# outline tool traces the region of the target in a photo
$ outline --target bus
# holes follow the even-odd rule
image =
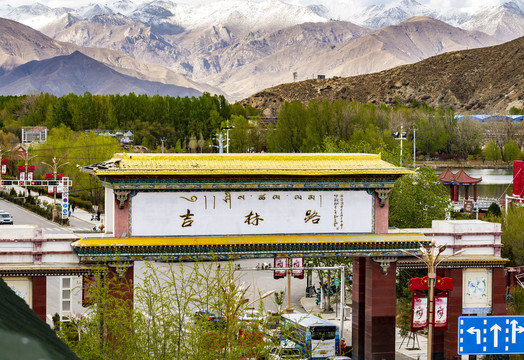
[[[281,341],[293,341],[301,352],[303,357],[309,359],[331,359],[340,354],[340,338],[338,326],[316,316],[309,314],[283,314],[281,317]]]

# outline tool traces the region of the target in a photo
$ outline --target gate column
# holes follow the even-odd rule
[[[396,305],[396,262],[392,258],[382,259],[378,259],[366,258],[365,297],[365,360],[395,360],[395,339],[396,331],[395,327]]]
[[[365,359],[364,347],[365,339],[365,293],[366,263],[366,257],[355,257],[353,260],[353,273],[352,296],[352,359],[356,359],[361,360]]]
[[[446,276],[453,278],[453,282],[454,290],[449,292],[448,305],[448,329],[444,335],[444,359],[455,359],[458,357],[457,352],[458,326],[458,317],[462,315],[462,290],[463,286],[462,281],[462,268],[456,268],[454,269],[446,269]]]

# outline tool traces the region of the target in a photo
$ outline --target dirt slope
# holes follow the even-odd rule
[[[314,98],[321,100],[345,99],[362,102],[382,103],[392,105],[399,101],[406,103],[414,101],[424,102],[433,107],[449,107],[458,113],[467,114],[496,113],[504,114],[513,106],[524,108],[524,37],[497,46],[452,52],[432,57],[414,64],[401,66],[376,73],[345,78],[335,77],[324,80],[310,80],[279,85],[259,92],[241,101],[245,105],[249,104],[264,111],[267,116],[277,116],[282,102],[297,100],[307,103]]]

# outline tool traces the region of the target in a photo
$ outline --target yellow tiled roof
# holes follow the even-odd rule
[[[117,154],[110,160],[81,168],[85,171],[101,176],[122,175],[308,175],[364,175],[369,174],[398,175],[410,174],[414,172],[405,168],[400,168],[381,160],[380,155],[372,154],[321,153],[317,154],[276,154],[272,153],[254,154],[154,154],[127,153]]]
[[[106,237],[102,238],[83,238],[71,244],[75,248],[106,247],[114,248],[125,247],[199,246],[208,245],[220,246],[225,245],[229,246],[240,245],[302,244],[346,243],[364,243],[393,244],[401,242],[413,242],[419,245],[421,242],[430,241],[422,234],[350,234],[330,235],[317,234],[313,235],[271,235],[225,236],[181,237],[137,237],[115,238]]]

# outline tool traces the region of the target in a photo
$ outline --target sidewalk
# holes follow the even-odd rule
[[[414,344],[412,338],[408,343],[408,339],[403,340],[403,339],[399,334],[399,330],[397,327],[396,332],[395,346],[396,352],[395,358],[401,360],[408,360],[412,359],[419,360],[426,360],[427,343],[426,338],[422,336],[417,336]],[[337,325],[340,325],[340,315],[333,312],[322,312],[319,306],[315,302],[315,297],[303,297],[300,301],[301,305],[307,313],[320,314],[321,317]],[[351,307],[346,307],[346,311],[344,323],[344,332],[343,337],[348,345],[351,345],[352,318],[351,313]]]

